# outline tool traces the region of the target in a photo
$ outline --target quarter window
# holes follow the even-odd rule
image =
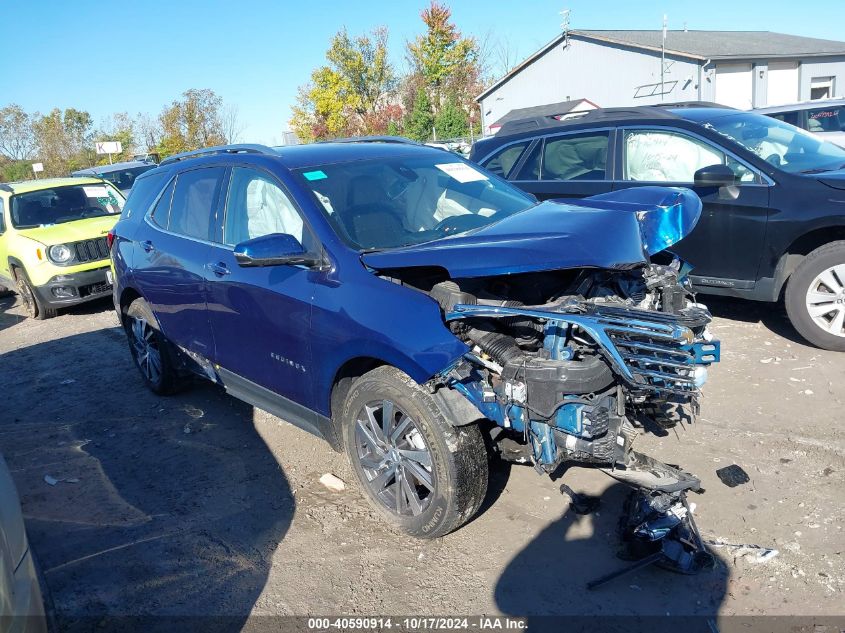
[[[753,182],[756,178],[755,173],[738,161],[731,159],[722,151],[705,142],[675,132],[646,130],[625,131],[624,140],[625,155],[623,174],[623,179],[631,181],[685,183],[694,183],[694,173],[704,167],[719,164],[731,166],[739,182]]]
[[[302,218],[285,192],[271,177],[257,170],[248,168],[233,168],[226,208],[226,215],[224,227],[224,242],[228,245],[234,245],[253,238],[276,233],[290,234],[305,247],[310,246],[303,242],[304,224]]]
[[[136,180],[131,192],[124,205],[123,214],[123,218],[129,218],[133,213],[137,211],[143,214],[148,210],[158,194],[165,178],[165,174],[156,174]]]
[[[208,240],[211,223],[211,219],[219,193],[225,169],[219,167],[192,170],[179,174],[176,180],[167,227],[169,231],[199,239]]]
[[[542,173],[542,180],[605,180],[608,146],[608,132],[588,134],[567,136],[558,138],[547,138],[543,154]]]
[[[506,179],[531,141],[527,141],[507,146],[497,152],[482,165],[491,172]]]
[[[524,161],[522,166],[518,174],[510,178],[513,180],[535,181],[539,179],[540,175],[540,161],[543,145],[542,139],[536,143],[536,144]]]

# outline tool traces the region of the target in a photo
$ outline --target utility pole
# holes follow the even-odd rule
[[[665,47],[666,43],[668,19],[666,13],[663,16],[662,40],[661,47],[661,65],[660,74],[661,94],[660,99],[662,103],[664,101],[665,91],[664,82],[665,84]]]
[[[564,37],[563,46],[564,50],[568,45],[568,36],[570,29],[570,23],[571,9],[565,9],[559,13],[562,17],[562,22],[560,26],[562,30]]]

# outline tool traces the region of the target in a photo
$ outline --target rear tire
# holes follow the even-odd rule
[[[790,321],[801,336],[815,346],[832,351],[845,351],[845,241],[837,241],[824,245],[807,255],[789,279],[785,296],[785,305]]]
[[[41,300],[36,293],[25,271],[20,268],[14,268],[14,274],[18,289],[18,293],[29,316],[34,319],[39,320],[44,320],[56,317],[58,313],[57,309],[48,307]]]
[[[157,395],[166,395],[174,393],[182,384],[177,369],[175,349],[160,331],[157,321],[145,299],[138,298],[132,302],[123,317],[123,323],[132,357],[147,387]]]
[[[348,457],[368,501],[378,513],[394,526],[415,537],[432,538],[443,536],[463,525],[477,512],[485,496],[488,480],[488,462],[483,438],[477,425],[453,426],[438,408],[429,394],[407,375],[393,367],[381,366],[354,381],[344,401],[341,421],[344,443]]]

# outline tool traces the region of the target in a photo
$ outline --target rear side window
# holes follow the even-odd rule
[[[165,182],[166,174],[162,173],[137,179],[133,188],[124,206],[122,217],[125,219],[131,217],[133,213],[138,213],[142,215],[147,212],[160,191]]]
[[[500,149],[481,165],[493,173],[507,179],[522,154],[531,142],[529,138],[527,141],[510,145]]]
[[[841,132],[845,131],[845,106],[833,106],[831,107],[815,109],[808,111],[808,124],[807,129],[812,132]]]
[[[219,195],[225,169],[221,167],[212,167],[193,170],[178,174],[173,192],[167,229],[172,232],[191,237],[204,240],[209,240],[209,232],[211,224],[211,219]]]
[[[595,133],[546,139],[542,167],[542,180],[604,180],[606,171],[608,148],[608,132]]]

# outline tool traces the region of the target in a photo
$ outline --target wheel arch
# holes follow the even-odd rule
[[[773,300],[782,299],[786,284],[791,276],[807,255],[818,248],[830,242],[845,240],[845,225],[844,224],[816,228],[803,234],[792,241],[783,253],[778,261],[775,272],[774,296]]]
[[[127,287],[122,290],[119,300],[119,305],[121,321],[123,321],[124,316],[129,306],[134,301],[139,298],[143,298],[141,294],[133,287]]]

